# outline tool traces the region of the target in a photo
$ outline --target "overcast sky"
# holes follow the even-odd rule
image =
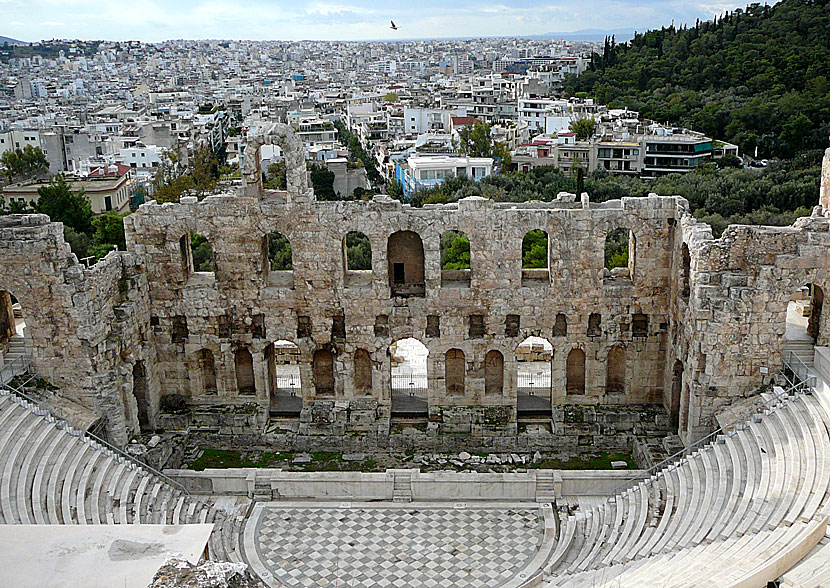
[[[641,30],[670,24],[672,20],[693,23],[697,18],[706,19],[747,3],[723,0],[522,0],[511,2],[494,2],[431,0],[398,1],[360,0],[328,1],[278,0],[0,0],[0,34],[25,41],[56,38],[158,41],[170,39],[276,39],[289,40],[312,39],[342,40],[451,37],[507,35],[512,36],[571,31],[589,28],[607,29],[630,28]],[[390,18],[402,28],[396,32],[388,28]]]

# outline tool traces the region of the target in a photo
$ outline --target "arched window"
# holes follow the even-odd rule
[[[372,367],[372,361],[368,351],[364,349],[357,349],[354,354],[354,383],[355,395],[371,395],[373,386]]]
[[[464,395],[465,391],[465,378],[466,364],[464,352],[459,349],[449,349],[445,355],[445,382],[447,395]]]
[[[191,255],[193,271],[199,273],[212,273],[216,271],[216,263],[212,245],[206,237],[198,233],[192,232],[190,236]]]
[[[422,241],[419,235],[411,231],[400,231],[390,235],[387,245],[387,251],[389,282],[393,296],[425,296],[424,251]]]
[[[245,348],[239,348],[235,354],[235,365],[238,393],[241,395],[254,395],[256,392],[255,380],[253,366],[253,360],[250,352]]]
[[[606,236],[604,247],[604,265],[610,272],[610,279],[621,278],[633,279],[634,275],[634,266],[636,251],[636,241],[633,232],[626,228],[616,228],[609,232]]]
[[[535,284],[550,283],[549,244],[548,236],[546,232],[538,229],[527,232],[522,241],[522,285],[527,286]]]
[[[504,358],[502,353],[497,350],[490,350],[485,356],[485,395],[501,395],[503,392],[504,368]]]
[[[614,346],[609,350],[607,360],[606,393],[611,394],[622,394],[625,390],[625,379],[626,365],[625,350],[620,346]]]
[[[440,245],[441,273],[442,286],[446,287],[459,286],[470,286],[470,242],[466,235],[462,232],[452,230],[446,232],[441,236]]]
[[[289,239],[279,232],[272,232],[265,236],[263,243],[264,267],[267,278],[268,285],[278,287],[293,288],[293,252]]]
[[[315,352],[313,358],[313,381],[317,395],[324,396],[334,395],[335,391],[334,372],[334,358],[332,352],[326,349],[320,349]]]
[[[208,349],[201,349],[198,358],[199,369],[201,374],[202,382],[203,394],[217,394],[217,384],[214,357],[212,351]]]
[[[566,361],[566,392],[570,395],[585,395],[585,354],[581,349],[575,348],[570,351]]]
[[[370,286],[372,278],[372,254],[371,245],[368,237],[364,233],[353,231],[346,234],[343,243],[344,251],[345,277],[345,286],[352,287]]]

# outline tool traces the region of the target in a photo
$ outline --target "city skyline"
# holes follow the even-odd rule
[[[86,0],[59,1],[55,0],[0,0],[0,17],[7,23],[1,35],[27,42],[56,38],[71,38],[99,40],[158,42],[173,39],[313,40],[349,41],[541,35],[553,32],[564,33],[589,29],[629,29],[642,30],[709,19],[728,10],[743,7],[746,3],[720,0],[701,0],[692,4],[680,1],[664,2],[635,2],[628,0],[560,0],[554,3],[531,0],[482,6],[477,2],[445,3],[427,0],[411,6],[390,8],[377,1],[352,0],[348,3],[317,1],[290,3],[283,0],[262,0],[242,5],[220,0],[187,0],[175,4],[153,1],[142,3],[140,11],[122,1],[101,4]],[[397,31],[388,28],[391,19],[401,28]]]

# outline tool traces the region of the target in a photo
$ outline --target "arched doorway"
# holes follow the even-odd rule
[[[405,338],[392,343],[389,348],[390,362],[390,377],[392,408],[392,416],[398,417],[419,418],[428,416],[428,378],[427,363],[429,352],[425,345],[416,339],[412,338]]]
[[[253,366],[253,360],[250,352],[245,348],[239,348],[235,354],[235,365],[238,393],[241,395],[256,395],[256,390]]]
[[[449,349],[445,355],[445,382],[446,394],[449,396],[463,396],[465,393],[466,361],[464,352],[460,349]]]
[[[150,427],[149,414],[147,400],[147,383],[145,366],[143,361],[137,361],[133,367],[133,393],[135,397],[137,405],[139,426],[142,432],[147,431]]]
[[[319,396],[334,396],[335,392],[334,363],[334,354],[328,349],[319,349],[314,353],[312,363],[313,379],[315,394]]]
[[[616,344],[609,350],[607,358],[606,391],[607,394],[623,394],[625,390],[626,356],[624,348]]]
[[[26,354],[26,346],[27,327],[22,306],[17,298],[8,291],[0,290],[0,349],[3,353],[3,361],[7,364]]]
[[[275,417],[299,418],[302,407],[302,391],[300,371],[300,351],[298,346],[291,341],[279,340],[267,347],[267,359],[271,383],[270,416]]]
[[[568,395],[585,395],[585,354],[580,348],[575,348],[570,351],[566,363],[566,391]]]
[[[814,347],[820,335],[823,304],[823,290],[818,285],[810,283],[799,288],[790,298],[787,305],[785,335],[782,351],[784,359],[795,369],[802,363],[807,367],[812,367],[814,360]]]
[[[553,348],[552,344],[545,338],[531,336],[522,341],[517,347],[515,353],[517,364],[517,413],[518,417],[541,416],[551,416],[551,383]]]
[[[353,365],[354,373],[354,392],[355,396],[368,396],[372,394],[373,388],[373,369],[371,356],[367,350],[363,349],[357,349],[354,354],[354,361]]]
[[[504,380],[504,356],[499,350],[489,350],[485,356],[484,367],[485,365],[485,396],[498,396],[503,394]]]

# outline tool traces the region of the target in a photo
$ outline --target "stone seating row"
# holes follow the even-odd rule
[[[593,570],[607,574],[615,569],[623,571],[629,563],[692,550],[701,545],[727,541],[809,523],[817,519],[826,505],[830,474],[830,439],[827,432],[827,413],[815,396],[781,397],[767,396],[772,405],[766,412],[718,439],[607,502],[588,511],[569,516],[562,521],[558,546],[547,566],[550,586],[578,586],[577,576]]]
[[[217,512],[114,451],[71,429],[62,421],[57,421],[37,406],[12,394],[0,394],[0,523],[13,524],[183,524],[213,521]]]

